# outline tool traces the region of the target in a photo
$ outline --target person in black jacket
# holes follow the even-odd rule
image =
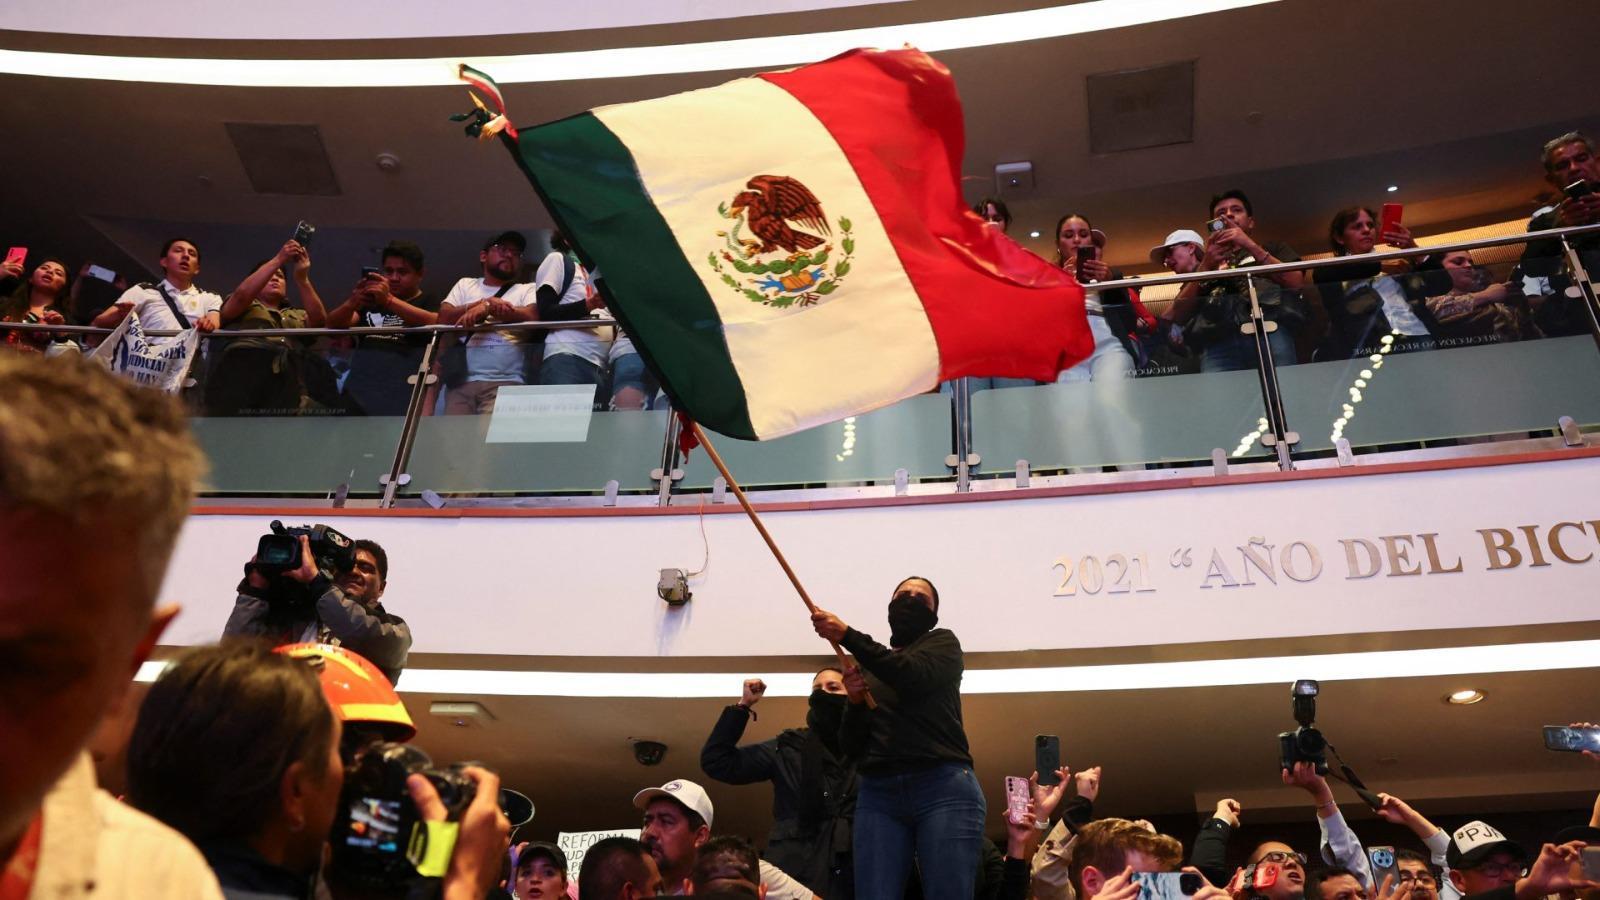
[[[1600,161],[1593,138],[1574,130],[1544,144],[1542,159],[1546,181],[1560,196],[1560,201],[1537,212],[1526,227],[1529,232],[1600,223]],[[1536,309],[1540,329],[1551,336],[1587,333],[1591,327],[1582,299],[1567,296],[1565,289],[1573,284],[1561,240],[1529,240],[1520,259],[1524,275],[1549,279],[1550,293]],[[1592,280],[1600,273],[1600,234],[1590,233],[1567,239]]]
[[[849,649],[860,664],[844,673],[849,699],[841,729],[840,745],[856,762],[859,775],[854,837],[857,896],[875,898],[901,898],[915,858],[928,900],[972,900],[982,842],[986,803],[974,772],[962,720],[960,687],[965,662],[959,641],[950,630],[935,628],[939,607],[938,592],[928,579],[911,576],[897,585],[887,609],[892,645],[887,648],[823,609],[812,615],[816,633]],[[877,708],[866,706],[869,690]]]
[[[223,637],[244,636],[268,638],[279,643],[315,642],[342,646],[369,659],[391,682],[397,683],[407,659],[413,637],[404,618],[387,612],[380,601],[387,583],[388,563],[386,552],[374,540],[355,540],[352,569],[340,572],[323,571],[312,554],[307,536],[301,535],[302,566],[269,579],[256,568],[254,559],[247,563],[234,608],[224,628]],[[279,602],[281,588],[313,599],[309,605]]]
[[[848,900],[854,896],[854,875],[851,857],[851,829],[856,799],[855,766],[843,756],[838,745],[839,728],[847,701],[842,671],[829,666],[814,675],[806,728],[786,729],[773,739],[741,747],[737,745],[767,687],[759,678],[746,680],[740,702],[725,708],[701,751],[701,767],[709,778],[736,786],[770,780],[773,786],[773,822],[765,852],[766,859],[827,900]]]
[[[1381,263],[1365,259],[1313,270],[1313,278],[1330,319],[1330,336],[1318,358],[1325,360],[1363,357],[1378,353],[1432,348],[1440,327],[1424,298],[1449,292],[1452,281],[1442,268],[1438,254],[1394,263],[1397,274],[1387,276]],[[1370,253],[1379,241],[1400,249],[1411,249],[1418,246],[1407,228],[1398,224],[1382,235],[1377,234],[1378,220],[1370,208],[1355,206],[1337,211],[1329,226],[1329,246],[1338,256],[1362,256]]]

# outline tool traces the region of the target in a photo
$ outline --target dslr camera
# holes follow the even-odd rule
[[[454,848],[455,830],[447,824],[424,822],[405,785],[409,774],[423,774],[435,788],[447,812],[447,823],[458,823],[475,796],[478,784],[457,765],[436,769],[425,751],[404,744],[381,742],[367,747],[347,773],[331,837],[332,873],[338,882],[386,896],[403,896],[424,879],[444,876]]]
[[[1285,770],[1291,770],[1296,762],[1308,762],[1314,764],[1316,773],[1325,776],[1329,770],[1326,756],[1327,740],[1314,725],[1319,684],[1316,680],[1304,679],[1295,681],[1292,687],[1292,710],[1299,727],[1293,732],[1279,733],[1280,753],[1280,765]]]

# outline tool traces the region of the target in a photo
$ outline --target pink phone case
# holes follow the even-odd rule
[[[20,264],[24,262],[28,251],[26,247],[18,246],[12,246],[8,251],[6,258],[6,262],[10,262],[14,261]]]
[[[1027,780],[1014,776],[1007,776],[1005,782],[1007,801],[1007,816],[1009,821],[1015,824],[1021,821],[1027,810],[1027,805],[1030,799],[1030,787]]]

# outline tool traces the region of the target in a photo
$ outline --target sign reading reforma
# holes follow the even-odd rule
[[[577,832],[562,832],[558,834],[557,845],[567,858],[569,878],[575,880],[581,868],[582,861],[589,848],[604,839],[612,837],[625,837],[637,839],[641,836],[641,829],[616,829],[612,830]]]
[[[1595,585],[1600,568],[1600,456],[1537,463],[1071,496],[763,513],[766,523],[816,602],[866,633],[887,639],[886,605],[898,580],[915,573],[933,579],[941,592],[940,624],[954,630],[968,651],[1089,648],[1598,620]],[[339,530],[383,544],[392,569],[383,604],[411,622],[417,652],[584,656],[749,656],[825,654],[793,590],[747,520],[731,504],[704,519],[712,560],[686,607],[670,609],[654,595],[661,567],[697,568],[706,551],[694,516],[638,515],[428,518],[375,516],[340,519]],[[168,638],[184,644],[216,639],[231,608],[238,572],[277,513],[195,516],[185,528],[161,596],[187,607]]]

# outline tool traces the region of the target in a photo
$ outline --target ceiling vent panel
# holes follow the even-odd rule
[[[1086,78],[1089,116],[1090,148],[1093,154],[1105,154],[1145,148],[1193,142],[1195,62],[1191,60],[1162,66],[1090,75]]]
[[[338,196],[341,191],[316,125],[239,123],[225,123],[226,129],[255,192],[261,194],[313,196]]]

